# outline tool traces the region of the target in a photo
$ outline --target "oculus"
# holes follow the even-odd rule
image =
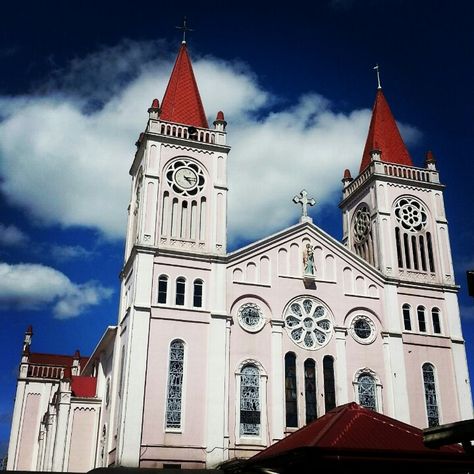
[[[295,344],[305,349],[316,350],[326,345],[330,340],[333,333],[333,318],[328,308],[320,301],[313,297],[305,296],[297,298],[290,303],[285,310],[283,318],[285,322],[285,327],[288,334]]]
[[[395,217],[402,228],[410,232],[416,233],[421,231],[426,227],[427,221],[427,211],[421,203],[412,198],[402,198],[395,204]]]
[[[358,342],[362,344],[370,344],[375,340],[376,336],[376,328],[374,323],[370,317],[363,315],[356,315],[352,320],[350,327],[350,332],[353,338]]]
[[[239,308],[238,313],[238,317],[239,323],[241,327],[248,331],[252,332],[256,332],[260,330],[263,326],[265,322],[261,308],[257,304],[251,303],[245,303]]]
[[[201,192],[205,184],[204,173],[200,166],[193,162],[188,160],[175,160],[167,169],[165,175],[169,186],[177,193],[186,196],[193,196]]]

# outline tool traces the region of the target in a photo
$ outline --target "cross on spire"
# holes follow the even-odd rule
[[[381,85],[380,74],[379,66],[377,63],[376,66],[372,69],[376,70],[377,78],[377,82],[378,86],[377,89],[382,89]]]
[[[308,198],[308,194],[306,190],[303,189],[299,195],[294,195],[293,202],[297,204],[301,204],[302,208],[302,214],[299,222],[312,222],[312,218],[308,216],[308,206],[314,206],[317,202],[312,198]]]
[[[186,15],[183,19],[183,26],[176,26],[176,29],[182,30],[183,32],[183,38],[182,43],[185,44],[186,42],[186,32],[189,31],[195,31],[192,29],[187,27],[187,20]]]

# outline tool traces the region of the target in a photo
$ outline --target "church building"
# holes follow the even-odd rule
[[[220,110],[210,127],[199,93],[186,43],[182,43],[162,101],[153,100],[130,167],[131,193],[117,325],[107,328],[89,357],[33,353],[31,328],[26,332],[18,379],[7,469],[84,472],[95,467],[115,466],[204,468],[216,466],[231,458],[252,456],[339,405],[352,402],[420,428],[472,418],[472,401],[443,196],[444,188],[432,153],[427,153],[424,167],[415,166],[403,141],[382,89],[378,88],[359,169],[352,178],[349,170],[343,171],[341,209],[343,229],[342,242],[315,225],[307,213],[314,190],[303,190],[293,198],[302,213],[298,223],[230,253],[226,247],[228,147],[224,114]]]

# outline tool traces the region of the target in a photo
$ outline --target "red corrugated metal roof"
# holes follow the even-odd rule
[[[162,103],[160,118],[169,121],[197,127],[208,128],[208,124],[193,71],[192,65],[187,50],[186,44],[183,43],[179,51]]]
[[[96,396],[96,389],[97,379],[96,377],[82,376],[71,376],[71,383],[72,395],[78,397],[84,397],[91,398]]]
[[[413,166],[412,160],[404,143],[392,113],[381,89],[378,89],[374,105],[366,143],[359,172],[362,172],[371,162],[370,152],[373,150],[379,150],[382,152],[381,157],[381,161],[404,165]]]
[[[463,449],[457,445],[445,446],[436,450],[425,447],[423,443],[423,432],[419,429],[379,413],[364,408],[355,403],[351,403],[337,407],[325,415],[257,454],[251,460],[258,461],[300,448],[321,448],[338,450],[379,451],[385,452],[431,454],[438,452],[445,453],[463,453]]]

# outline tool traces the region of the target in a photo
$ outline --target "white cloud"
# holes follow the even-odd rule
[[[13,247],[22,246],[26,244],[29,240],[28,236],[22,231],[14,225],[10,225],[6,226],[0,223],[0,245],[4,246]]]
[[[82,284],[75,284],[64,274],[50,267],[38,264],[21,264],[11,265],[4,263],[0,263],[0,306],[20,310],[26,309],[33,310],[38,310],[51,305],[54,316],[59,319],[75,317],[86,311],[92,306],[99,304],[102,300],[107,299],[112,295],[113,290],[93,281]]]
[[[73,62],[67,70],[56,71],[53,79],[44,85],[42,96],[2,97],[0,103],[5,118],[0,124],[0,159],[1,189],[11,202],[23,207],[40,222],[65,226],[84,226],[97,229],[108,238],[124,237],[130,183],[128,172],[134,154],[134,142],[146,123],[146,111],[154,97],[162,98],[175,55],[162,42],[140,43],[128,41]],[[229,141],[233,148],[229,160],[229,235],[231,244],[240,237],[259,238],[296,220],[298,211],[290,200],[304,187],[321,204],[339,197],[340,181],[344,168],[358,169],[370,116],[369,110],[356,110],[346,114],[338,112],[327,99],[315,93],[307,93],[285,109],[283,98],[274,97],[260,86],[254,73],[241,62],[231,62],[209,57],[194,59],[194,67],[204,104],[211,123],[218,110],[224,110],[228,123]],[[412,141],[417,139],[417,129],[403,125],[404,136]],[[279,105],[278,112],[269,112],[270,105]]]
[[[94,254],[94,252],[83,247],[79,245],[75,245],[71,246],[67,245],[56,245],[52,245],[50,251],[53,258],[58,261],[62,262],[80,258],[85,259],[91,258]]]

